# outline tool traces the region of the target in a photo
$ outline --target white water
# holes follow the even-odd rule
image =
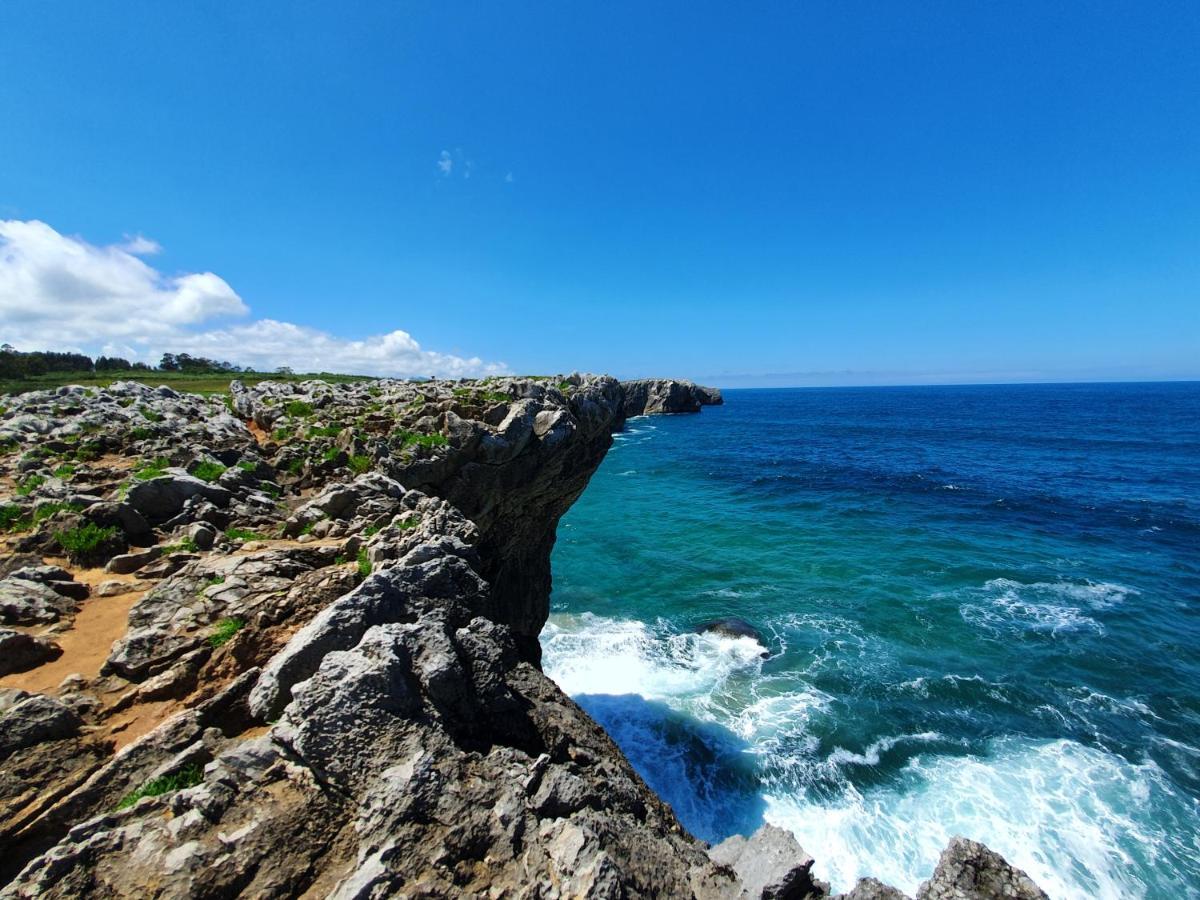
[[[733,831],[750,831],[763,820],[788,828],[817,860],[816,873],[839,890],[849,890],[858,878],[870,874],[911,894],[932,871],[942,849],[954,834],[981,840],[1030,874],[1053,898],[1116,898],[1158,896],[1129,873],[1171,863],[1162,857],[1165,844],[1177,838],[1162,823],[1167,806],[1178,816],[1196,815],[1194,804],[1175,796],[1169,781],[1152,761],[1141,764],[1068,740],[997,739],[970,754],[935,732],[883,735],[860,752],[837,747],[824,754],[805,728],[811,716],[828,706],[831,698],[804,682],[798,673],[763,673],[762,646],[748,638],[672,633],[665,622],[654,625],[589,615],[552,617],[542,636],[545,671],[607,728],[638,770],[698,837],[715,840]],[[1074,595],[1046,584],[1047,602],[1078,604],[1078,609],[1122,601],[1127,590],[1098,584]],[[911,755],[897,776],[873,781],[855,778],[898,746]],[[1197,897],[1186,876],[1167,872],[1162,883],[1178,885],[1172,896]],[[1008,585],[989,584],[978,602],[1003,602]],[[1103,695],[1088,695],[1075,703],[1126,703]],[[1172,856],[1194,856],[1200,849],[1174,846]],[[903,685],[919,694],[922,684]]]

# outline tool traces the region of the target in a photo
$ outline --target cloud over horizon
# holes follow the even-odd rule
[[[24,350],[67,350],[120,356],[155,364],[163,352],[181,352],[212,357],[265,370],[287,365],[302,372],[323,371],[378,375],[464,377],[508,372],[506,364],[424,350],[409,333],[399,330],[354,340],[298,324],[268,319],[229,321],[249,316],[252,311],[227,282],[212,272],[165,275],[138,258],[160,252],[159,244],[139,234],[119,244],[96,246],[78,237],[63,235],[42,221],[0,220],[0,340]]]

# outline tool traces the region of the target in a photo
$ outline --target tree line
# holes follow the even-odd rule
[[[67,373],[142,372],[155,371],[203,374],[247,373],[255,370],[227,362],[183,353],[164,353],[157,367],[115,356],[100,356],[95,359],[81,353],[46,351],[19,351],[7,343],[0,346],[0,378],[18,379],[53,373]]]

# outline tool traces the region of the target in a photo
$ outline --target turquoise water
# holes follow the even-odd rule
[[[913,893],[954,833],[982,840],[1025,869],[1054,897],[1200,897],[1200,384],[1164,384],[729,391],[726,406],[699,415],[632,419],[583,496],[563,521],[554,555],[553,613],[542,638],[546,671],[610,731],[636,767],[696,835],[712,841],[771,822],[791,829],[836,889],[870,873]],[[754,641],[690,633],[704,619],[734,614],[762,630],[766,651]]]

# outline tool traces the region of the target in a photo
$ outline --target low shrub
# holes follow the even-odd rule
[[[300,418],[313,414],[313,406],[309,403],[304,401],[294,400],[285,404],[284,410],[287,415],[291,417]]]
[[[372,564],[365,548],[361,548],[358,552],[357,557],[357,569],[360,576],[365,578],[371,574],[372,570]]]
[[[149,480],[165,474],[165,469],[169,466],[169,461],[164,457],[158,457],[155,459],[146,463],[134,471],[133,477],[139,480]]]
[[[219,463],[212,461],[202,461],[195,467],[191,473],[195,477],[208,482],[214,482],[226,471],[227,467]]]
[[[233,638],[246,624],[242,618],[230,617],[218,621],[208,639],[209,644],[215,648],[219,648]]]
[[[266,536],[251,530],[231,527],[226,529],[224,533],[225,537],[230,540],[235,541],[268,540]]]
[[[124,797],[117,805],[116,810],[122,810],[132,806],[144,797],[153,797],[195,786],[201,783],[203,779],[203,770],[199,765],[193,763],[184,767],[177,772],[159,777],[152,780]]]
[[[349,457],[348,464],[349,468],[356,474],[363,474],[370,470],[372,463],[372,457],[365,455],[353,455]]]
[[[71,559],[81,562],[89,561],[108,543],[117,536],[118,530],[116,526],[102,527],[93,522],[87,523],[65,531],[56,532],[55,537]]]

